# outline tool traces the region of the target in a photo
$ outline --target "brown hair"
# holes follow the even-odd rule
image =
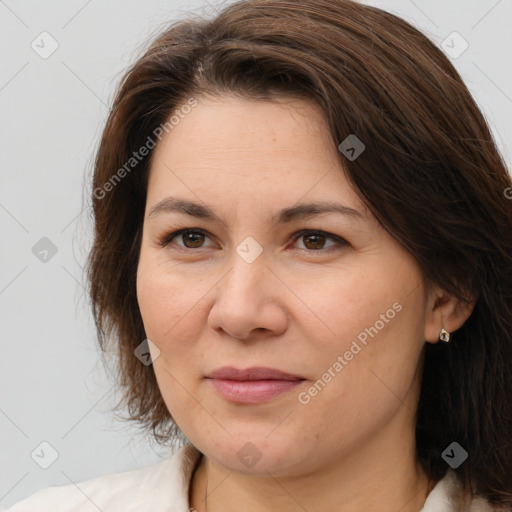
[[[419,261],[428,283],[435,283],[465,302],[472,293],[477,298],[473,313],[448,344],[425,344],[425,360],[416,431],[417,457],[432,482],[441,479],[449,467],[440,455],[455,440],[469,453],[469,458],[455,470],[464,487],[466,500],[476,493],[496,505],[512,507],[512,335],[512,208],[504,193],[512,183],[483,116],[450,60],[424,35],[402,19],[377,8],[346,0],[245,0],[230,5],[211,20],[189,18],[174,23],[158,37],[128,71],[120,84],[96,155],[92,196],[96,235],[87,266],[94,318],[102,351],[110,338],[117,350],[117,377],[131,419],[152,433],[162,444],[181,434],[164,403],[151,365],[142,365],[133,350],[146,338],[137,301],[136,280],[151,154],[125,166],[180,106],[201,95],[226,93],[254,99],[270,100],[284,95],[311,100],[323,109],[335,146],[354,133],[367,147],[353,162],[338,152],[348,178],[380,223]],[[118,182],[111,181],[117,169]]]

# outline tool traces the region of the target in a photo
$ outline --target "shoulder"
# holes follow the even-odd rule
[[[80,482],[41,489],[2,512],[89,512],[140,511],[149,510],[156,512],[172,509],[178,511],[188,512],[188,486],[193,466],[201,454],[192,444],[186,444],[166,459],[151,465],[135,470],[106,474]]]

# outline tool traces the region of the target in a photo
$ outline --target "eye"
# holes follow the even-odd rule
[[[160,245],[163,247],[167,246],[173,239],[179,237],[185,245],[174,244],[187,249],[193,249],[202,248],[201,244],[204,240],[205,237],[209,238],[203,230],[195,229],[183,229],[181,230],[172,232],[163,236],[161,240],[159,240]]]
[[[292,235],[292,240],[295,242],[299,240],[305,241],[303,248],[298,248],[310,252],[329,249],[335,246],[349,246],[348,242],[338,236],[321,231],[315,230],[302,230]],[[179,244],[173,244],[186,249],[198,249],[208,247],[203,245],[205,238],[210,238],[204,230],[199,229],[187,228],[163,235],[159,242],[162,247],[165,247],[171,243],[174,238],[178,238],[182,241],[183,245]],[[324,247],[325,243],[329,240],[333,242],[330,246]]]
[[[301,240],[305,241],[303,250],[312,251],[316,251],[328,249],[337,245],[340,246],[347,246],[349,243],[340,237],[322,231],[310,230],[301,230],[293,235],[292,237],[294,241]],[[327,240],[330,240],[334,242],[331,246],[323,247]]]

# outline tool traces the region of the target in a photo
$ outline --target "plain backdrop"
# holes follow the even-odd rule
[[[46,2],[31,0],[0,0],[1,65],[0,70],[1,157],[0,216],[1,251],[0,282],[1,333],[0,410],[0,508],[5,508],[44,486],[69,484],[111,472],[124,471],[156,462],[172,452],[172,447],[158,448],[142,438],[131,426],[115,420],[109,410],[119,397],[101,364],[88,303],[85,296],[82,269],[91,241],[90,213],[82,210],[90,176],[92,159],[116,84],[143,44],[169,22],[191,11],[211,16],[217,8],[215,2],[168,0],[54,0]],[[453,61],[490,124],[500,151],[510,163],[512,147],[512,30],[512,2],[505,0],[392,0],[365,2],[395,13],[416,26],[438,45],[455,31],[469,44],[468,49]],[[43,55],[59,44],[50,56]]]

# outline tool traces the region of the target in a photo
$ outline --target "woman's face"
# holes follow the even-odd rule
[[[346,180],[338,154],[321,114],[312,104],[299,100],[277,103],[221,97],[200,100],[156,147],[150,175],[137,282],[138,299],[147,337],[159,350],[153,349],[154,369],[165,404],[185,436],[210,459],[227,468],[248,474],[299,475],[379,445],[397,446],[414,433],[414,411],[419,395],[423,344],[441,327],[427,315],[428,298],[417,262],[378,224]],[[290,381],[261,379],[251,384],[206,378],[222,367],[240,368],[265,367],[288,373],[303,380]],[[324,204],[338,205],[342,211],[323,211]],[[192,233],[166,235],[187,228]],[[159,244],[167,236],[167,245]]]

